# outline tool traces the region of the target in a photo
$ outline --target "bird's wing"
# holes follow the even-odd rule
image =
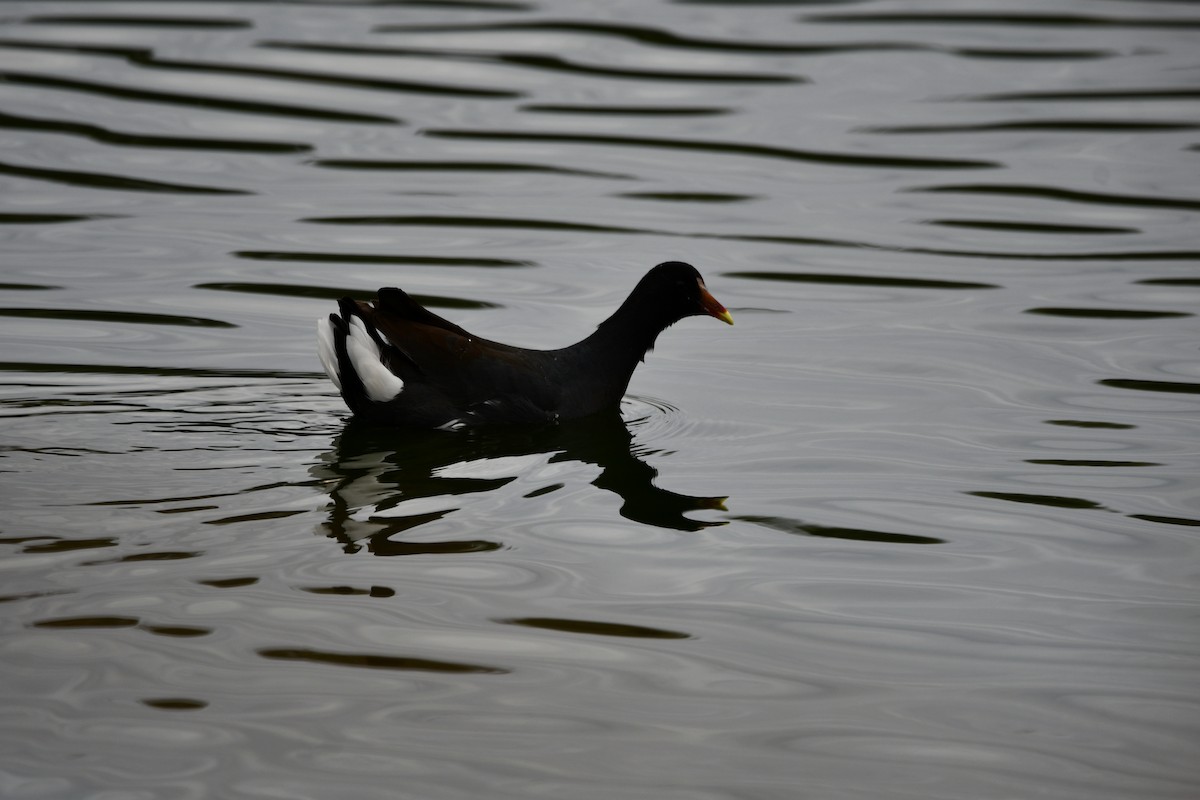
[[[441,329],[466,338],[475,338],[464,329],[428,310],[401,289],[393,287],[379,289],[376,307],[382,316],[393,322],[407,321]]]
[[[407,381],[414,378],[441,393],[456,407],[472,410],[481,421],[527,421],[532,418],[553,418],[560,393],[557,386],[545,373],[545,355],[540,351],[527,350],[481,338],[429,311],[399,289],[382,289],[375,303],[357,302],[355,311],[382,335],[380,342],[382,358],[389,369]]]

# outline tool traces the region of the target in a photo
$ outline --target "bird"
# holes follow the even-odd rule
[[[489,425],[527,425],[552,424],[602,413],[616,413],[633,373],[663,330],[686,317],[707,315],[733,325],[732,314],[710,294],[700,273],[690,264],[670,260],[649,269],[618,309],[587,337],[565,348],[544,350],[520,348],[479,337],[426,309],[403,290],[393,287],[381,288],[372,301],[342,297],[338,302],[338,312],[318,320],[317,349],[323,367],[355,417],[381,426],[452,430]]]

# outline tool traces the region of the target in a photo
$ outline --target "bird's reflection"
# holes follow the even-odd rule
[[[404,541],[402,533],[445,517],[467,503],[468,496],[495,491],[517,479],[522,465],[576,462],[597,466],[601,473],[591,481],[594,486],[617,494],[621,499],[620,515],[630,520],[668,529],[692,531],[726,523],[693,519],[684,513],[708,509],[724,510],[723,497],[693,497],[658,488],[652,483],[658,472],[639,457],[634,438],[622,417],[616,414],[538,428],[486,429],[453,432],[396,430],[374,427],[352,419],[334,439],[331,451],[310,471],[330,494],[329,516],[323,527],[326,534],[342,543],[348,553],[365,548],[378,555],[482,551],[499,548],[500,543],[482,539],[430,542]],[[528,503],[562,488],[563,484],[550,481],[521,496]]]

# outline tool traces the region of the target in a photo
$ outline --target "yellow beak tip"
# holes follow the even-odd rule
[[[729,498],[727,497],[716,497],[702,498],[701,507],[707,509],[728,512],[726,504]]]

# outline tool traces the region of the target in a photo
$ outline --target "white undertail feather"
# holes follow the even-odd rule
[[[318,353],[321,363],[330,379],[340,392],[342,387],[339,373],[337,367],[337,359],[334,341],[334,333],[332,324],[326,316],[318,320],[317,327]]]
[[[381,354],[378,346],[367,331],[361,319],[352,315],[349,320],[349,334],[346,339],[346,348],[349,359],[369,398],[375,402],[384,402],[394,399],[403,389],[405,383],[388,369],[381,361]]]

